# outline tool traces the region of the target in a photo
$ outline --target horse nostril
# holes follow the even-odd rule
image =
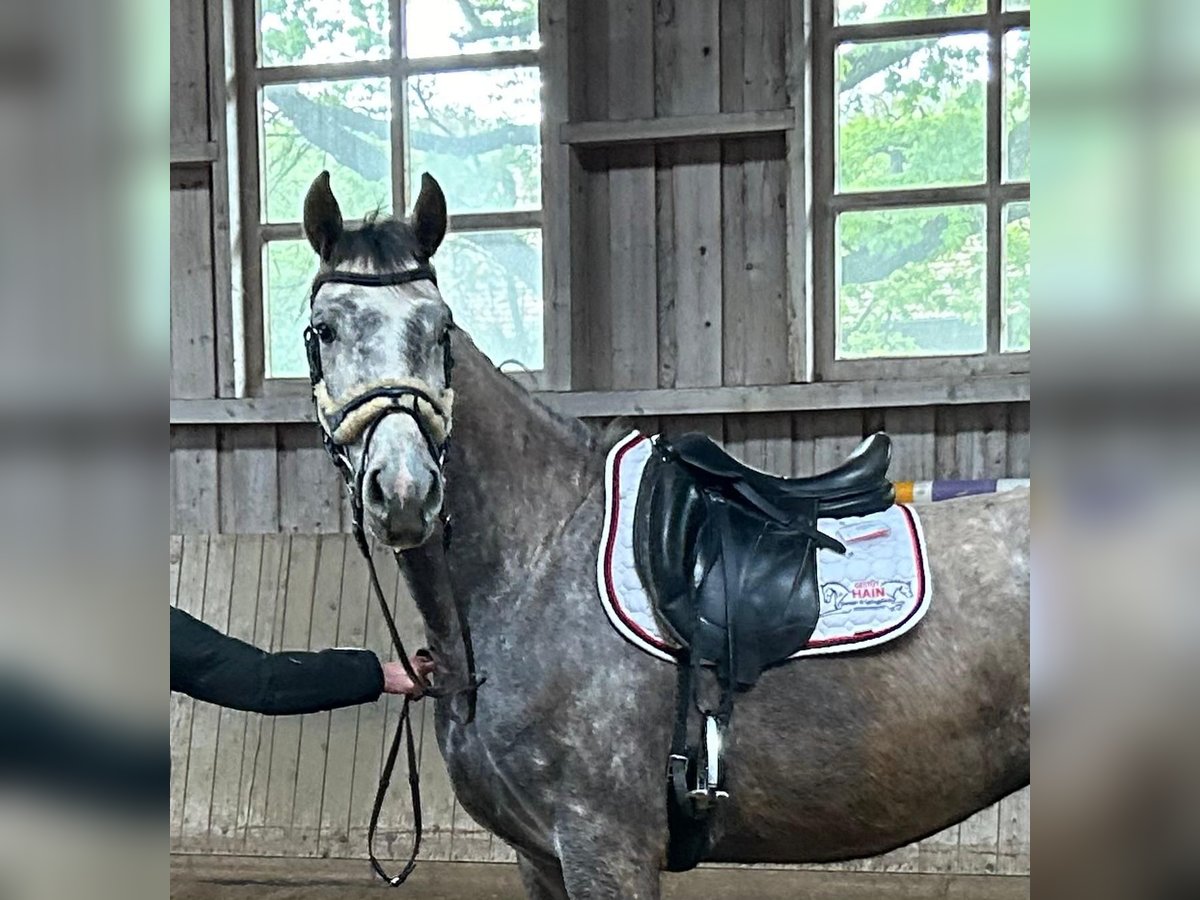
[[[366,478],[365,489],[365,500],[367,504],[378,509],[383,507],[385,500],[383,490],[379,478],[379,469],[376,468],[369,471]]]

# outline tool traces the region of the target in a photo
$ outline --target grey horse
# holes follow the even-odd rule
[[[376,539],[396,549],[424,623],[439,682],[450,685],[466,675],[462,624],[469,624],[477,668],[486,674],[473,720],[462,725],[463,695],[436,700],[436,734],[456,795],[470,815],[514,848],[530,898],[657,898],[668,838],[665,769],[674,713],[674,668],[634,648],[609,626],[597,596],[595,567],[602,526],[604,435],[549,410],[495,367],[464,332],[451,327],[450,309],[430,280],[391,286],[321,283],[310,310],[330,395],[345,396],[380,381],[424,384],[437,393],[446,387],[445,353],[453,355],[453,433],[442,467],[414,415],[385,415],[377,422],[365,457],[361,438],[346,448],[350,463],[361,476],[365,523]],[[882,853],[950,826],[1029,783],[1029,493],[1023,491],[940,502],[920,508],[936,599],[920,626],[889,645],[860,653],[807,659],[773,668],[738,702],[727,754],[729,800],[719,812],[711,861],[796,863],[836,861]],[[411,217],[345,225],[325,172],[305,198],[304,232],[320,258],[319,272],[392,273],[429,261],[446,233],[446,205],[441,189],[427,174]],[[447,546],[438,537],[440,516],[448,515],[454,532]]]

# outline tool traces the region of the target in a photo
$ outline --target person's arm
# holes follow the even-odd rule
[[[179,609],[171,607],[171,690],[226,707],[276,715],[307,713],[375,701],[386,688],[397,692],[407,686],[397,684],[394,672],[386,684],[384,670],[375,654],[367,650],[339,649],[269,653],[220,632]]]

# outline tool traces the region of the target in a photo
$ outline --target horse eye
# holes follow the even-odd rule
[[[336,334],[332,328],[326,324],[323,323],[313,324],[313,331],[321,342],[325,344],[331,343],[335,339]]]

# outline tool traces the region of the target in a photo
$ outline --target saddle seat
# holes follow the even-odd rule
[[[773,504],[786,507],[791,500],[817,499],[820,503],[820,516],[830,518],[867,514],[876,510],[872,499],[885,481],[890,462],[891,440],[885,433],[875,433],[868,437],[839,465],[825,472],[807,477],[792,478],[774,475],[751,467],[735,459],[707,435],[700,433],[690,433],[680,437],[672,445],[677,456],[689,466],[715,479],[744,482]]]

